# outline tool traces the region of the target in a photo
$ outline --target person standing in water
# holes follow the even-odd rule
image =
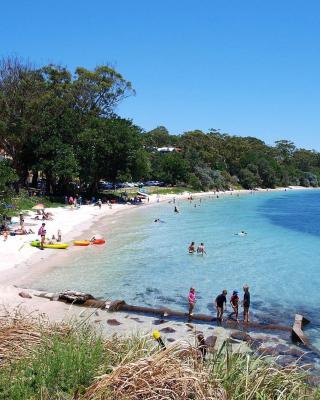
[[[188,320],[190,323],[193,313],[194,306],[196,301],[195,290],[193,287],[191,287],[189,292],[188,301],[189,305]]]
[[[227,290],[223,290],[221,294],[216,297],[215,304],[217,312],[217,320],[221,322],[223,321],[223,314],[226,309],[226,300]]]
[[[175,205],[174,210],[174,212],[177,213],[179,213],[179,211],[177,207]]]
[[[202,243],[198,246],[197,251],[198,254],[203,254],[201,255],[207,254],[205,250],[204,243]]]
[[[243,287],[244,293],[243,301],[242,302],[243,310],[243,314],[244,322],[248,323],[249,321],[249,316],[250,300],[250,296],[249,287],[246,283]]]
[[[238,317],[238,310],[239,304],[240,298],[239,300],[238,292],[235,290],[232,295],[230,299],[230,303],[232,307],[233,311],[230,315],[230,317],[234,315],[238,323],[239,320]]]
[[[195,251],[195,242],[191,242],[191,243],[188,248],[189,254],[193,254]]]

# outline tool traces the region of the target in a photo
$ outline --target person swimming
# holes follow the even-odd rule
[[[195,251],[195,242],[192,241],[188,248],[188,250],[189,254],[193,254]]]
[[[198,246],[197,251],[197,253],[203,255],[203,254],[207,254],[205,250],[204,243],[202,243]]]
[[[238,236],[243,236],[247,235],[247,232],[246,232],[242,230],[243,231],[241,231],[237,233],[234,234]]]

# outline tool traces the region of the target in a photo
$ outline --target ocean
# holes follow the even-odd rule
[[[79,249],[72,258],[46,272],[33,283],[33,288],[51,291],[61,291],[67,289],[81,290],[105,299],[123,299],[129,304],[153,306],[164,306],[187,311],[187,297],[190,286],[195,287],[197,300],[195,312],[214,313],[213,301],[224,288],[228,290],[228,299],[234,289],[241,294],[244,283],[250,286],[253,318],[260,321],[292,325],[295,313],[301,313],[312,321],[306,331],[316,346],[320,348],[320,295],[320,190],[309,190],[297,191],[288,191],[247,194],[205,197],[200,201],[175,200],[180,213],[174,213],[174,204],[169,202],[156,204],[106,219],[93,228],[93,233],[101,232],[107,241],[106,245]],[[191,241],[204,242],[207,254],[203,256],[195,254],[189,255],[187,248]],[[234,235],[242,230],[248,233],[244,236]],[[158,217],[164,222],[153,222]]]

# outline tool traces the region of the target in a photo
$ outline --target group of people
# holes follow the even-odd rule
[[[197,248],[196,250],[196,247],[195,242],[192,241],[188,248],[189,255],[190,254],[194,254],[196,252],[202,255],[207,254],[205,248],[204,244],[202,241],[200,244]]]
[[[215,300],[214,303],[217,313],[217,321],[222,323],[223,319],[223,315],[227,310],[227,290],[224,289],[221,294],[218,295]],[[250,296],[249,287],[247,284],[243,286],[243,298],[241,302],[243,309],[243,321],[248,324],[249,320]],[[234,319],[239,323],[239,309],[240,299],[238,291],[234,290],[230,299],[230,304],[232,308],[232,312],[228,315],[230,319]],[[192,319],[193,312],[196,302],[196,298],[195,289],[191,286],[189,293],[188,299],[189,307],[188,317],[190,322]]]
[[[46,225],[47,224],[43,223],[42,224],[38,231],[38,235],[40,236],[40,249],[43,250],[44,250],[44,245],[46,242],[46,233],[47,235]],[[48,244],[54,244],[62,241],[62,234],[60,229],[58,229],[57,233],[57,237],[54,235],[52,235],[51,239],[48,239]]]

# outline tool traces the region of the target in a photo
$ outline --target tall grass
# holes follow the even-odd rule
[[[203,362],[197,349],[186,345],[175,345],[162,352],[150,336],[134,336],[123,338],[115,336],[107,339],[103,338],[87,325],[51,325],[45,322],[15,316],[11,319],[0,320],[0,352],[4,357],[0,363],[0,400],[171,400],[320,400],[320,392],[306,384],[306,372],[297,366],[281,368],[262,357],[257,357],[247,354],[233,353],[227,341],[219,351],[212,354]]]
[[[256,357],[249,354],[233,353],[227,341],[221,348],[207,363],[210,379],[220,382],[227,394],[227,398],[231,400],[276,400],[285,399],[289,400],[318,399],[316,392],[312,390],[305,382],[306,378],[306,372],[298,366],[283,367],[281,368],[264,357]]]
[[[66,334],[62,335],[60,333],[47,334],[43,339],[40,345],[30,350],[30,354],[8,364],[4,367],[0,369],[0,399],[6,400],[47,399],[71,399],[76,391],[81,391],[85,387],[91,383],[100,366],[104,363],[105,354],[103,350],[103,340],[87,327],[84,327],[79,330],[73,328]]]

